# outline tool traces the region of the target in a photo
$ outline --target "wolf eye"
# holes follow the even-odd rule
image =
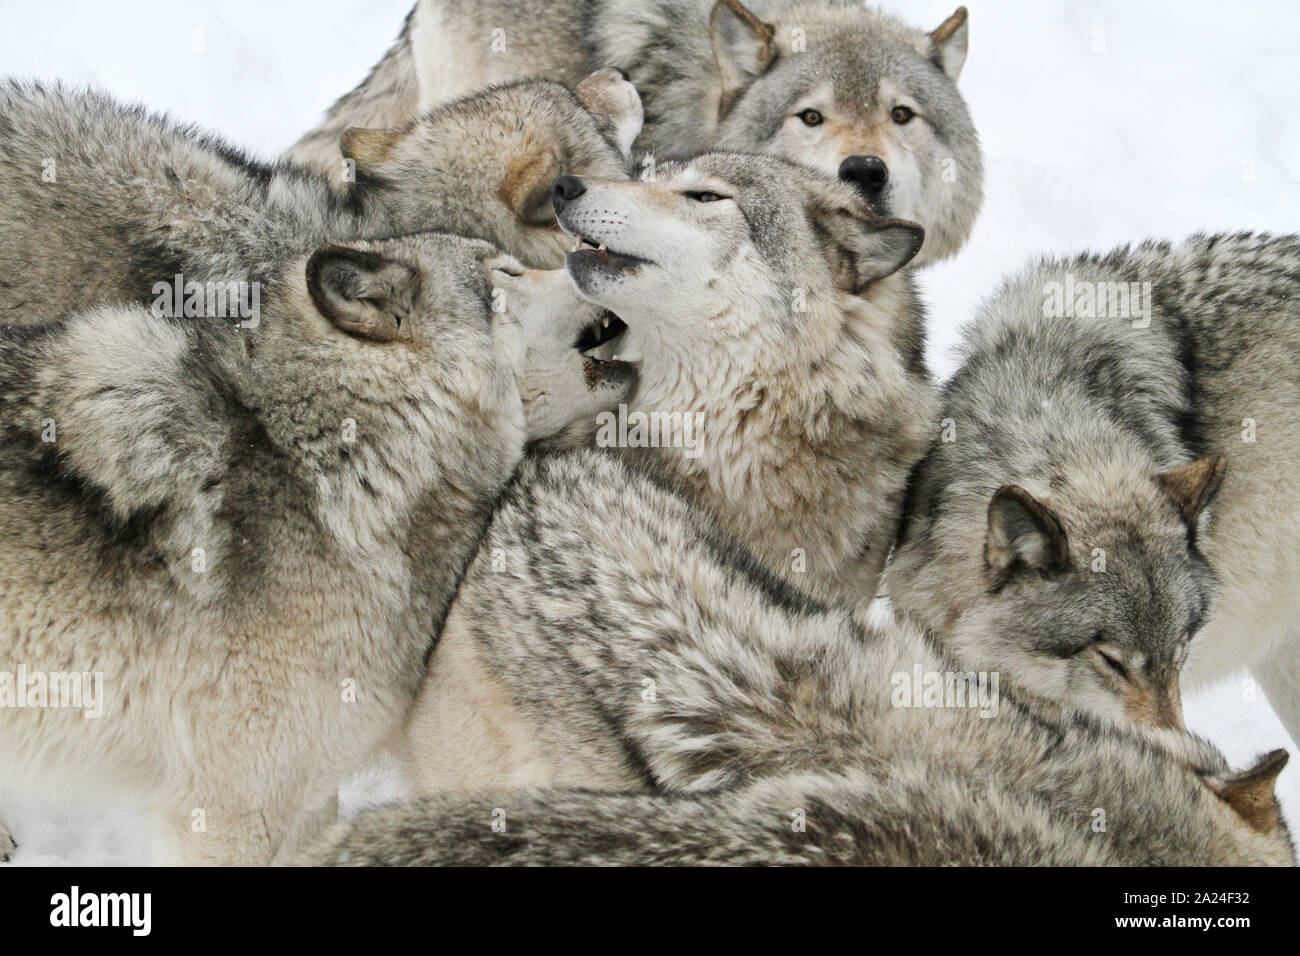
[[[1129,677],[1127,669],[1121,661],[1116,657],[1098,648],[1097,652],[1109,669],[1122,679],[1127,681]]]
[[[812,127],[821,125],[824,120],[823,114],[819,111],[814,109],[806,109],[797,114],[805,125]]]
[[[895,106],[891,111],[891,117],[896,124],[904,125],[910,122],[914,118],[915,114],[913,110],[905,106]]]
[[[688,198],[698,202],[707,203],[722,201],[729,198],[715,192],[707,191],[699,191],[695,192],[687,192],[683,194]]]

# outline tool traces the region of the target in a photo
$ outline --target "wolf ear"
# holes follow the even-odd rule
[[[968,46],[968,11],[963,5],[928,36],[928,54],[931,59],[954,83],[958,80],[967,56]]]
[[[358,167],[364,168],[384,161],[404,136],[404,131],[396,129],[374,129],[358,127],[349,127],[343,132],[340,145],[343,156],[354,161]]]
[[[528,224],[544,226],[555,224],[555,214],[551,201],[550,188],[553,181],[564,172],[559,159],[550,149],[539,146],[511,160],[497,189],[497,196],[517,218]]]
[[[984,551],[985,569],[993,587],[999,587],[1019,569],[1028,569],[1049,574],[1067,570],[1071,567],[1067,534],[1056,512],[1017,485],[1004,485],[993,495],[988,510],[988,525]]]
[[[1184,520],[1189,523],[1194,522],[1203,510],[1211,501],[1221,485],[1226,469],[1225,455],[1216,454],[1159,474],[1155,479],[1160,488],[1173,500]]]
[[[832,268],[836,288],[854,294],[860,293],[873,282],[893,274],[904,266],[919,252],[924,240],[924,229],[918,224],[902,220],[873,218],[860,215],[845,207],[833,205],[824,207],[815,202],[811,211],[814,227],[832,240]]]
[[[597,121],[602,133],[614,142],[625,160],[630,158],[632,147],[643,126],[644,112],[640,95],[623,69],[607,68],[591,74],[582,80],[575,89],[578,99]]]
[[[390,342],[402,335],[402,327],[412,314],[420,291],[420,276],[414,268],[372,252],[337,246],[326,246],[313,253],[305,267],[308,291],[317,308],[333,325],[352,336],[378,342]]]
[[[722,82],[723,92],[721,106],[724,111],[737,92],[769,67],[776,57],[775,29],[766,23],[736,0],[717,0],[712,9],[709,23],[710,39]]]
[[[1289,761],[1288,751],[1279,748],[1260,758],[1252,768],[1231,774],[1226,777],[1206,779],[1206,783],[1246,824],[1259,833],[1274,834],[1281,825],[1281,816],[1275,794],[1276,779]]]

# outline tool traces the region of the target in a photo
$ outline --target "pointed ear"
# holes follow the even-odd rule
[[[964,6],[958,8],[953,14],[928,36],[928,54],[934,63],[942,69],[954,83],[958,80],[967,56],[968,44],[968,11]]]
[[[517,218],[528,224],[544,226],[555,223],[555,213],[551,202],[550,187],[554,180],[564,172],[559,159],[549,148],[540,146],[516,157],[507,166],[504,177],[498,187],[497,196]]]
[[[1226,803],[1231,807],[1246,824],[1256,831],[1265,834],[1275,833],[1281,825],[1282,821],[1275,790],[1276,779],[1288,762],[1290,754],[1282,748],[1261,757],[1252,768],[1221,778],[1206,779],[1207,785]]]
[[[999,587],[1019,569],[1028,569],[1047,574],[1068,570],[1071,566],[1067,535],[1057,514],[1022,488],[1015,485],[1003,485],[994,495],[988,508],[988,524],[984,553],[986,572],[993,587]]]
[[[823,245],[829,257],[836,288],[854,294],[860,293],[873,282],[893,274],[904,266],[919,252],[924,240],[924,229],[916,223],[894,219],[881,219],[865,216],[848,207],[814,201],[810,211],[815,229],[830,238],[831,243]]]
[[[574,90],[578,98],[597,122],[602,133],[615,143],[624,159],[630,159],[632,147],[643,126],[644,112],[640,95],[623,69],[607,68],[591,74],[582,80]]]
[[[711,44],[721,77],[723,90],[722,107],[724,111],[737,92],[771,65],[776,55],[775,30],[736,0],[717,0],[711,11],[709,27]]]
[[[341,150],[344,157],[354,160],[358,167],[362,168],[383,162],[405,135],[401,129],[374,129],[358,127],[349,127],[343,132],[341,140]]]
[[[1226,457],[1219,453],[1170,470],[1156,476],[1155,480],[1162,490],[1173,500],[1184,520],[1190,523],[1194,522],[1219,489],[1226,470]]]
[[[419,297],[420,275],[410,266],[372,252],[337,246],[328,246],[317,250],[307,262],[306,277],[309,294],[320,313],[339,329],[352,336],[378,342],[390,342],[402,336],[404,323],[408,323]]]

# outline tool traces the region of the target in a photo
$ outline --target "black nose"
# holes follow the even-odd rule
[[[555,179],[551,187],[551,197],[553,206],[556,212],[561,212],[566,205],[584,194],[586,190],[584,183],[578,177],[566,174]]]
[[[888,170],[884,161],[875,156],[852,155],[843,160],[839,168],[839,179],[852,184],[867,198],[874,198],[881,193],[888,181]]]

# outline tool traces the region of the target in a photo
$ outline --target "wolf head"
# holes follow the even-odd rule
[[[563,274],[531,276],[487,243],[438,234],[325,246],[289,265],[255,318],[239,327],[216,317],[177,319],[141,308],[100,310],[68,320],[48,348],[40,405],[59,423],[59,463],[101,494],[115,520],[125,522],[166,509],[177,553],[187,554],[197,539],[211,549],[241,546],[212,532],[219,507],[264,507],[267,500],[292,502],[296,493],[342,544],[366,554],[385,545],[430,494],[450,508],[460,493],[476,508],[509,478],[528,440],[544,437],[572,418],[587,418],[625,398],[631,386],[624,371],[585,359],[572,346],[580,328],[600,311],[577,300]],[[497,280],[511,283],[504,298],[493,289]]]
[[[620,179],[626,175],[630,147],[641,126],[641,104],[634,87],[616,70],[603,70],[582,81],[576,94],[555,82],[522,82],[493,88],[438,108],[400,129],[349,128],[342,137],[344,160],[354,165],[358,194],[376,197],[391,215],[396,232],[437,229],[486,240],[534,267],[553,268],[563,264],[564,242],[556,228],[548,191],[552,181],[564,172]]]
[[[890,16],[851,5],[812,3],[784,7],[770,23],[735,0],[717,0],[710,21],[710,37],[721,82],[717,143],[719,148],[768,152],[824,170],[854,184],[870,200],[877,214],[919,222],[927,231],[926,242],[916,260],[921,265],[951,256],[968,237],[982,200],[982,161],[976,133],[956,84],[967,55],[968,17],[964,6],[930,34],[910,28]]]
[[[585,358],[573,346],[583,326],[594,322],[602,311],[577,297],[563,272],[531,273],[487,243],[433,232],[323,247],[288,265],[256,315],[236,326],[215,316],[180,319],[145,310],[95,312],[69,321],[46,389],[69,441],[60,441],[60,453],[72,469],[101,487],[122,520],[166,500],[234,437],[219,434],[229,424],[211,411],[222,406],[257,418],[239,427],[295,459],[323,501],[350,488],[368,505],[397,510],[449,470],[470,473],[489,462],[508,475],[525,444],[627,399],[635,378],[626,366]],[[208,490],[190,489],[197,500]]]
[[[492,349],[476,360],[487,368],[502,366],[511,373],[522,411],[525,441],[536,441],[554,435],[574,421],[585,420],[627,398],[636,380],[632,365],[582,355],[575,346],[583,330],[601,319],[603,310],[577,297],[563,270],[533,271],[486,243],[437,234],[416,234],[399,238],[319,248],[305,266],[307,289],[317,312],[339,330],[358,342],[402,347],[427,356],[425,366],[449,370],[471,359],[451,346],[483,334],[489,337]]]
[[[1217,455],[1157,474],[1137,474],[1129,462],[1091,462],[1030,490],[1018,485],[1004,485],[989,499],[982,553],[983,589],[972,605],[960,613],[942,639],[961,661],[1014,674],[1020,689],[1065,707],[1090,712],[1112,722],[1181,727],[1182,719],[1178,675],[1190,642],[1207,617],[1216,578],[1197,547],[1197,532],[1224,473],[1224,459]]]
[[[561,228],[587,245],[568,254],[567,268],[582,295],[618,314],[637,318],[610,348],[641,363],[645,387],[697,371],[729,352],[732,364],[795,364],[828,349],[841,332],[844,300],[873,294],[875,284],[901,269],[919,250],[925,233],[914,223],[874,218],[866,201],[852,188],[807,169],[770,157],[711,152],[688,161],[662,164],[652,182],[627,182],[563,176],[553,184],[553,201]]]

